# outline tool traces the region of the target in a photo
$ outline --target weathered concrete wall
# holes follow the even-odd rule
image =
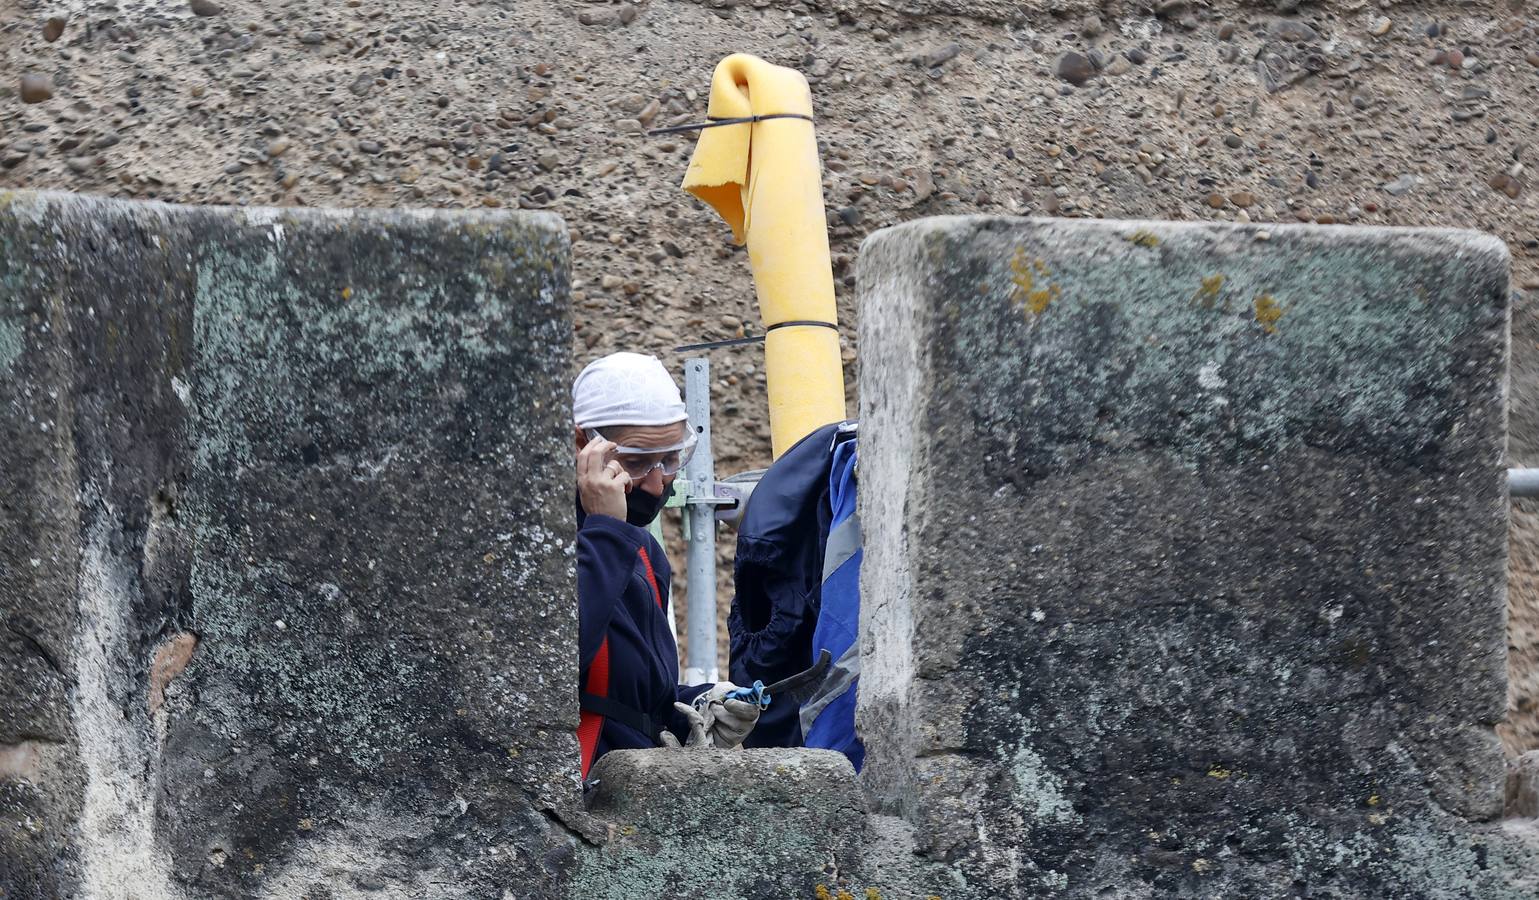
[[[543,504],[541,487],[568,477],[564,400],[569,340],[566,233],[558,218],[536,214],[402,214],[174,208],[55,195],[0,194],[0,651],[0,878],[8,897],[233,897],[426,896],[449,884],[455,896],[557,896],[556,875],[571,866],[572,838],[549,816],[575,804],[575,643],[569,504]]]
[[[1506,251],[1497,240],[1456,232],[1155,225],[980,219],[932,219],[879,233],[861,255],[862,519],[867,525],[861,725],[868,749],[867,788],[883,809],[915,822],[919,851],[954,864],[972,890],[998,896],[1532,896],[1534,831],[1500,827],[1504,771],[1494,727],[1504,713]]]
[[[70,703],[75,616],[73,599],[80,560],[78,541],[81,514],[75,499],[79,478],[71,448],[72,392],[59,389],[71,383],[65,309],[44,297],[21,298],[31,279],[14,261],[16,236],[9,225],[0,225],[0,449],[0,625],[0,841],[0,882],[23,896],[63,896],[79,877],[75,859],[66,852],[83,800],[83,782]]]

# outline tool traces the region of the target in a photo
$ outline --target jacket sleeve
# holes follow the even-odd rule
[[[616,607],[636,566],[641,539],[645,532],[621,520],[605,515],[588,515],[577,533],[577,587],[579,606],[579,665],[586,668],[595,657],[607,633]]]

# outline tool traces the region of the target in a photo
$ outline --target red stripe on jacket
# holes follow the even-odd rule
[[[577,734],[581,753],[581,777],[586,779],[593,763],[597,745],[603,729],[604,717],[597,713],[582,710]],[[596,696],[607,697],[609,692],[609,660],[608,639],[606,635],[590,668],[585,691]],[[638,554],[643,565],[647,581],[652,590],[659,609],[665,610],[653,567],[645,548],[638,548]]]
[[[592,764],[604,723],[604,717],[597,713],[584,710],[580,714],[580,721],[577,734],[581,752],[580,776],[586,780]],[[608,640],[606,635],[591,665],[585,689],[587,693],[607,698],[609,689],[609,655]]]

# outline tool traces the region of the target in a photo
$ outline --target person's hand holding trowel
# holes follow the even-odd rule
[[[809,668],[767,687],[757,680],[751,688],[743,688],[729,682],[721,682],[696,698],[693,705],[681,703],[673,704],[690,724],[690,736],[683,746],[692,747],[712,746],[727,749],[741,745],[757,722],[761,710],[769,706],[774,696],[778,694],[798,703],[807,701],[827,674],[831,665],[831,655],[827,649],[820,651],[818,660]],[[678,748],[680,744],[670,733],[662,734],[663,746]]]

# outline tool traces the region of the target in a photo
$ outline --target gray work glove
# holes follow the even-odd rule
[[[730,749],[741,745],[755,725],[760,714],[760,707],[755,703],[742,700],[726,699],[726,695],[740,688],[731,682],[719,682],[713,688],[698,696],[694,702],[694,708],[700,711],[712,744],[717,748]]]
[[[687,742],[682,746],[693,748],[708,746],[707,741],[708,725],[702,713],[688,704],[676,702],[673,707],[686,718],[690,726],[690,732]],[[668,729],[664,729],[660,735],[661,744],[664,748],[679,749],[681,745],[677,737]]]

